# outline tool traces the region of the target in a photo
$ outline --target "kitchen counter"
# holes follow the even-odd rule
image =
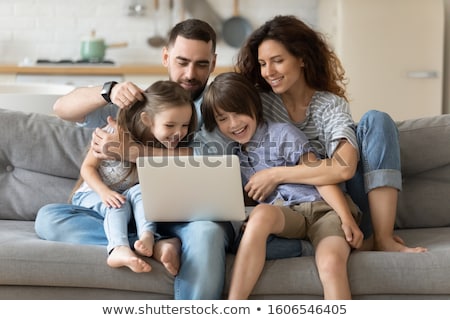
[[[108,65],[58,64],[51,64],[29,65],[25,66],[19,65],[9,64],[1,65],[0,63],[0,74],[42,74],[65,75],[115,75],[119,74],[126,75],[167,75],[167,68],[161,65],[139,64]],[[231,66],[216,66],[214,74],[218,74],[224,72],[233,70]]]

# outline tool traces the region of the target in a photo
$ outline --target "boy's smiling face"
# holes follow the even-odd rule
[[[246,144],[251,140],[255,133],[257,128],[257,124],[256,119],[250,116],[245,114],[241,114],[233,112],[227,112],[217,107],[214,112],[215,119],[218,127],[222,134],[228,138],[241,144]]]

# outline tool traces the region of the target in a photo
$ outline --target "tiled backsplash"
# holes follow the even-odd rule
[[[107,44],[121,42],[128,42],[127,48],[107,48],[106,58],[122,63],[160,63],[161,49],[149,47],[146,40],[154,34],[155,28],[152,18],[155,12],[153,0],[79,0],[75,1],[47,0],[22,0],[20,1],[0,1],[0,63],[20,63],[26,61],[32,62],[39,58],[44,58],[53,60],[66,59],[80,59],[80,47],[82,39],[90,35],[91,30],[96,30],[97,36],[103,38]],[[239,5],[240,15],[248,19],[254,28],[276,14],[294,14],[313,26],[317,19],[317,0],[240,0]],[[182,0],[174,0],[174,10],[169,15],[168,0],[159,0],[158,28],[161,33],[167,31],[171,22],[176,23],[183,17]],[[211,6],[223,20],[233,16],[233,0],[207,0]],[[218,65],[228,65],[232,64],[236,49],[227,45],[222,41],[218,41]],[[129,15],[130,8],[139,3],[145,7],[144,15]],[[184,17],[191,17],[190,12],[185,12]]]

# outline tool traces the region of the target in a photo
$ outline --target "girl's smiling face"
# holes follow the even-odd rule
[[[166,148],[171,149],[176,148],[179,142],[187,135],[192,114],[192,107],[187,103],[186,105],[170,107],[163,111],[157,113],[151,118],[147,113],[143,112],[143,122],[149,127],[154,138],[163,144]]]
[[[227,112],[219,108],[215,108],[214,112],[214,116],[218,127],[221,132],[228,138],[241,144],[245,144],[249,142],[252,138],[256,131],[257,127],[257,121],[252,117],[248,115],[232,112]]]

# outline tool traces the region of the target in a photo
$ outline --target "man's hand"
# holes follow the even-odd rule
[[[120,108],[125,109],[129,108],[138,101],[143,101],[144,97],[142,93],[143,90],[131,82],[122,82],[124,83],[119,83],[115,85],[112,89],[110,97],[112,102]]]
[[[114,129],[114,133],[109,133],[99,128],[96,128],[92,135],[92,139],[91,144],[92,150],[96,158],[103,160],[121,160],[121,144],[116,121],[109,117],[108,118],[108,124]]]

